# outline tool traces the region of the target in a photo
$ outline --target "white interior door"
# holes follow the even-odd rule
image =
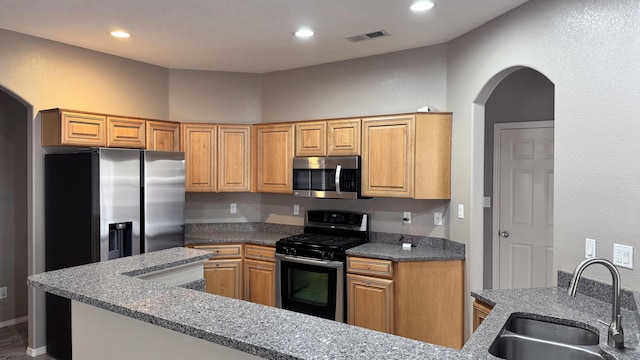
[[[523,288],[552,286],[554,282],[553,267],[553,232],[554,131],[552,121],[500,124],[495,124],[494,187],[495,204],[499,206],[494,208],[494,251],[494,283],[500,288]],[[495,282],[496,266],[499,279]]]

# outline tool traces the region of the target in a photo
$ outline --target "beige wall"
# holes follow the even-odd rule
[[[168,102],[168,70],[158,67],[16,33],[0,29],[0,85],[19,98],[27,107],[28,116],[23,121],[27,122],[28,135],[28,173],[29,183],[28,194],[29,212],[28,216],[29,258],[29,274],[44,271],[44,199],[43,166],[45,149],[40,146],[40,120],[37,115],[39,110],[55,107],[163,119],[169,119]],[[42,292],[29,289],[30,326],[29,347],[36,348],[44,345],[44,298]]]

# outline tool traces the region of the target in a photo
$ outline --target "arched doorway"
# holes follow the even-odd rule
[[[29,128],[28,120],[30,110],[21,100],[0,86],[0,243],[0,287],[6,287],[6,298],[0,302],[0,327],[26,322],[28,310],[28,295],[26,281],[28,273],[28,190],[29,139],[28,134]]]
[[[497,146],[494,137],[498,128],[525,129],[531,127],[540,127],[540,121],[554,121],[554,85],[544,74],[527,67],[516,67],[507,69],[493,77],[484,87],[477,99],[474,112],[475,121],[484,120],[484,138],[483,167],[477,171],[482,173],[483,184],[481,189],[483,198],[482,223],[477,225],[483,229],[483,288],[499,288],[500,254],[499,247],[501,243],[498,234],[500,204],[494,200],[500,198],[499,189],[495,189],[494,179],[495,175],[494,153],[499,146],[499,140]],[[524,254],[538,245],[519,244]],[[553,266],[551,259],[543,270],[550,274]],[[513,286],[517,287],[525,286],[530,282],[524,281]],[[538,267],[542,266],[537,259],[531,261]],[[547,198],[552,209],[552,184],[551,187],[551,199]],[[552,244],[552,231],[547,231],[550,240]],[[552,221],[542,226],[547,228],[552,225]],[[549,253],[549,247],[541,250]],[[503,215],[506,206],[502,205]],[[550,211],[548,206],[544,211]],[[531,276],[524,273],[524,277]]]

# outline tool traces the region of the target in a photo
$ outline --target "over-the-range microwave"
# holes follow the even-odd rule
[[[297,157],[293,159],[293,196],[322,198],[355,199],[360,198],[361,165],[359,156],[335,156],[331,157]]]

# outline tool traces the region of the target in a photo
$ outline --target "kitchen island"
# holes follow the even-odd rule
[[[278,359],[496,359],[487,350],[512,312],[524,312],[582,322],[599,331],[605,359],[640,359],[638,324],[638,293],[633,293],[634,309],[622,311],[627,349],[615,350],[606,346],[606,325],[599,324],[598,319],[608,320],[610,304],[582,295],[570,299],[563,288],[491,290],[474,293],[476,297],[494,306],[490,314],[460,351],[302,314],[210,294],[152,280],[150,274],[199,263],[211,256],[208,252],[185,248],[175,248],[156,252],[33,275],[28,278],[29,285],[72,300],[73,308],[84,320],[83,329],[71,329],[84,342],[88,331],[99,331],[104,327],[112,330],[100,336],[114,336],[113,341],[109,338],[94,339],[84,345],[91,350],[91,359],[128,359],[151,358],[166,359],[179,357],[192,358],[204,354],[211,359],[253,359],[257,358]]]
[[[33,275],[28,278],[29,285],[72,300],[72,311],[84,319],[83,329],[72,329],[75,342],[86,341],[87,331],[98,331],[107,322],[113,331],[120,323],[121,329],[101,335],[114,337],[83,344],[92,350],[91,359],[139,359],[142,353],[145,358],[175,358],[175,349],[181,349],[180,357],[191,358],[206,353],[208,359],[252,359],[256,357],[271,359],[458,359],[471,357],[452,349],[352,326],[342,323],[166,284],[157,281],[141,279],[139,276],[203,261],[210,256],[209,252],[185,248],[174,248],[156,252]]]

